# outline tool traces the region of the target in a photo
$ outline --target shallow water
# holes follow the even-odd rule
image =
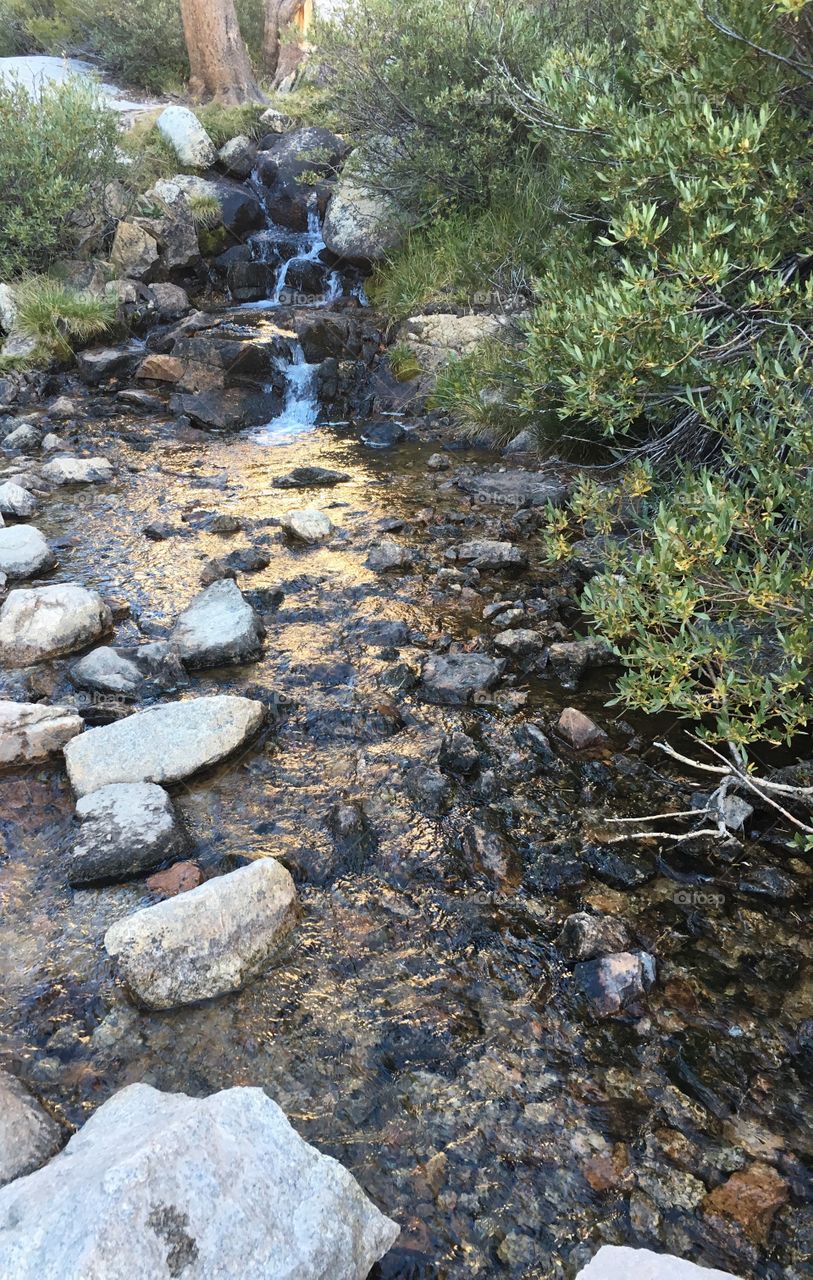
[[[455,540],[506,527],[511,511],[473,509],[424,468],[433,445],[417,438],[389,452],[364,449],[355,434],[321,426],[288,435],[284,449],[251,435],[230,440],[177,429],[168,421],[126,417],[101,396],[99,414],[83,424],[82,443],[117,463],[117,483],[55,496],[36,523],[61,550],[57,579],[82,581],[129,605],[130,617],[116,624],[120,644],[163,635],[197,590],[204,562],[250,543],[268,552],[268,569],[239,577],[242,590],[267,612],[264,658],[248,666],[195,674],[183,695],[232,690],[263,698],[273,709],[269,731],[237,760],[174,791],[207,876],[261,856],[279,856],[296,878],[303,912],[285,950],[266,977],[238,994],[172,1013],[139,1013],[117,982],[101,943],[110,922],[150,900],[143,883],[70,891],[60,865],[71,836],[73,801],[56,764],[0,777],[0,1061],[75,1126],[117,1089],[135,1080],[199,1095],[243,1083],[265,1087],[307,1139],[343,1161],[404,1231],[386,1276],[569,1278],[602,1242],[636,1243],[693,1257],[749,1277],[810,1277],[810,1057],[799,1028],[813,1015],[813,939],[803,866],[798,865],[798,895],[782,902],[736,889],[743,871],[688,856],[624,849],[620,868],[587,869],[581,860],[604,815],[676,803],[651,752],[640,755],[601,685],[575,694],[516,673],[491,705],[445,710],[421,702],[408,676],[440,634],[467,641],[483,629],[475,611],[431,590],[425,572],[394,578],[369,572],[363,560],[394,520],[405,522],[393,535],[433,563]],[[565,915],[586,905],[624,915],[659,962],[659,979],[646,1008],[602,1023],[581,1005],[554,943]],[[733,1122],[754,1127],[791,1191],[766,1244],[747,1239],[732,1223],[703,1214],[701,1195],[752,1159],[732,1137]],[[574,702],[609,727],[612,745],[600,760],[567,757],[554,773],[536,772],[512,735],[529,717],[549,731],[563,705]],[[417,796],[411,770],[433,759],[442,732],[463,726],[484,756],[480,779],[453,784],[447,813],[434,817]],[[284,510],[312,503],[328,510],[339,531],[327,547],[296,550],[283,542],[274,521]],[[0,693],[64,698],[67,661],[4,676]],[[272,477],[305,462],[347,471],[351,481],[321,492],[276,490]],[[497,855],[477,858],[466,835],[472,821],[500,836]],[[350,838],[335,835],[337,804],[361,805],[363,828]],[[206,531],[211,513],[237,515],[244,532],[226,536]],[[141,529],[159,518],[177,531],[163,543],[146,540]],[[380,627],[388,621],[406,623],[407,639],[394,645]],[[513,590],[496,576],[482,583],[484,601]],[[701,896],[711,883],[723,900],[709,908]],[[476,521],[470,532],[454,522],[462,508]],[[514,706],[505,693],[529,695]]]

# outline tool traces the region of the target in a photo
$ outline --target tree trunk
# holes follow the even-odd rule
[[[256,82],[244,40],[239,29],[233,0],[180,0],[181,12],[191,71],[189,89],[193,97],[210,97],[229,105],[253,101],[261,102],[265,100]]]
[[[280,33],[297,15],[304,8],[304,0],[266,0],[263,48],[263,63],[266,74],[270,77],[274,77],[278,67],[280,51]]]

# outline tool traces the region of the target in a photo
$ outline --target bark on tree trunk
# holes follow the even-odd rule
[[[183,25],[191,69],[189,92],[196,97],[211,97],[229,105],[252,101],[261,102],[265,100],[255,80],[245,43],[239,29],[233,0],[180,0]]]
[[[266,74],[273,78],[278,68],[280,49],[280,33],[295,17],[303,7],[303,0],[266,0],[263,49],[263,63]]]

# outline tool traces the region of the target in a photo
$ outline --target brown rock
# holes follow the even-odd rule
[[[751,1240],[759,1244],[766,1242],[776,1212],[786,1203],[789,1195],[788,1183],[771,1166],[756,1162],[743,1170],[735,1172],[725,1183],[716,1188],[705,1197],[703,1207],[706,1214],[719,1214],[737,1221]]]
[[[202,883],[202,872],[200,866],[194,861],[186,860],[174,864],[165,870],[156,873],[147,878],[146,887],[152,892],[161,894],[166,897],[171,897],[195,888]]]
[[[582,750],[606,742],[607,736],[591,719],[574,707],[567,707],[562,711],[557,726],[558,733],[573,747],[577,750]]]
[[[628,1150],[625,1143],[616,1143],[611,1154],[598,1154],[588,1159],[582,1167],[582,1172],[586,1180],[593,1190],[600,1192],[615,1190],[626,1182],[629,1159]]]
[[[168,355],[150,354],[143,360],[136,373],[137,378],[175,383],[181,379],[185,370],[185,364],[182,360]]]

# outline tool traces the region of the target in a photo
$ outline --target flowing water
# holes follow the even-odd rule
[[[568,1279],[603,1241],[645,1245],[767,1280],[811,1278],[809,1082],[813,980],[808,868],[781,852],[770,884],[758,875],[766,850],[746,845],[735,859],[601,844],[603,815],[680,806],[641,727],[608,708],[603,684],[570,693],[515,669],[484,705],[444,709],[423,702],[416,679],[424,656],[451,640],[469,644],[488,629],[479,614],[491,598],[556,598],[557,580],[534,570],[518,579],[483,576],[477,598],[435,583],[447,547],[465,537],[504,535],[533,549],[533,523],[507,509],[478,505],[425,466],[439,442],[422,430],[392,451],[366,450],[357,431],[318,423],[313,368],[297,353],[288,373],[284,408],[267,426],[231,438],[194,431],[161,413],[133,415],[104,394],[88,400],[79,443],[114,460],[118,479],[111,487],[60,491],[37,522],[60,553],[56,579],[80,581],[121,602],[118,644],[164,636],[196,591],[204,564],[246,544],[266,552],[268,567],[239,579],[269,629],[263,658],[243,667],[195,673],[177,697],[230,690],[263,699],[272,711],[264,738],[218,770],[174,790],[205,876],[221,874],[255,857],[278,856],[298,882],[302,918],[268,975],[237,994],[169,1013],[144,1013],[132,1005],[101,945],[109,923],[153,899],[142,882],[70,891],[62,869],[73,831],[73,798],[56,763],[0,776],[0,1064],[14,1071],[69,1124],[78,1125],[114,1091],[135,1080],[200,1095],[235,1085],[262,1085],[307,1139],[347,1164],[376,1203],[403,1225],[398,1248],[379,1272],[391,1280]],[[565,916],[585,908],[621,915],[658,960],[658,981],[645,1005],[603,1021],[585,1007],[555,941]],[[705,1193],[753,1163],[772,1165],[787,1192],[767,1235],[710,1212]],[[558,765],[544,764],[526,744],[529,721],[549,734],[563,705],[573,702],[609,728],[608,747],[588,760],[557,746]],[[432,805],[420,781],[445,732],[463,728],[479,749],[479,765],[465,777],[449,777],[445,801]],[[2,677],[1,694],[57,700],[74,697],[66,660]],[[283,511],[310,503],[330,512],[337,534],[321,548],[292,548],[276,523]],[[338,487],[302,493],[273,487],[273,476],[302,464],[339,468],[350,478]],[[386,535],[411,546],[416,568],[396,576],[375,574],[364,561]],[[493,468],[493,458],[461,451],[454,467]],[[171,529],[164,541],[149,541],[142,529],[158,519]],[[240,522],[231,535],[213,531],[215,516]],[[84,704],[91,720],[117,713],[114,707]]]

